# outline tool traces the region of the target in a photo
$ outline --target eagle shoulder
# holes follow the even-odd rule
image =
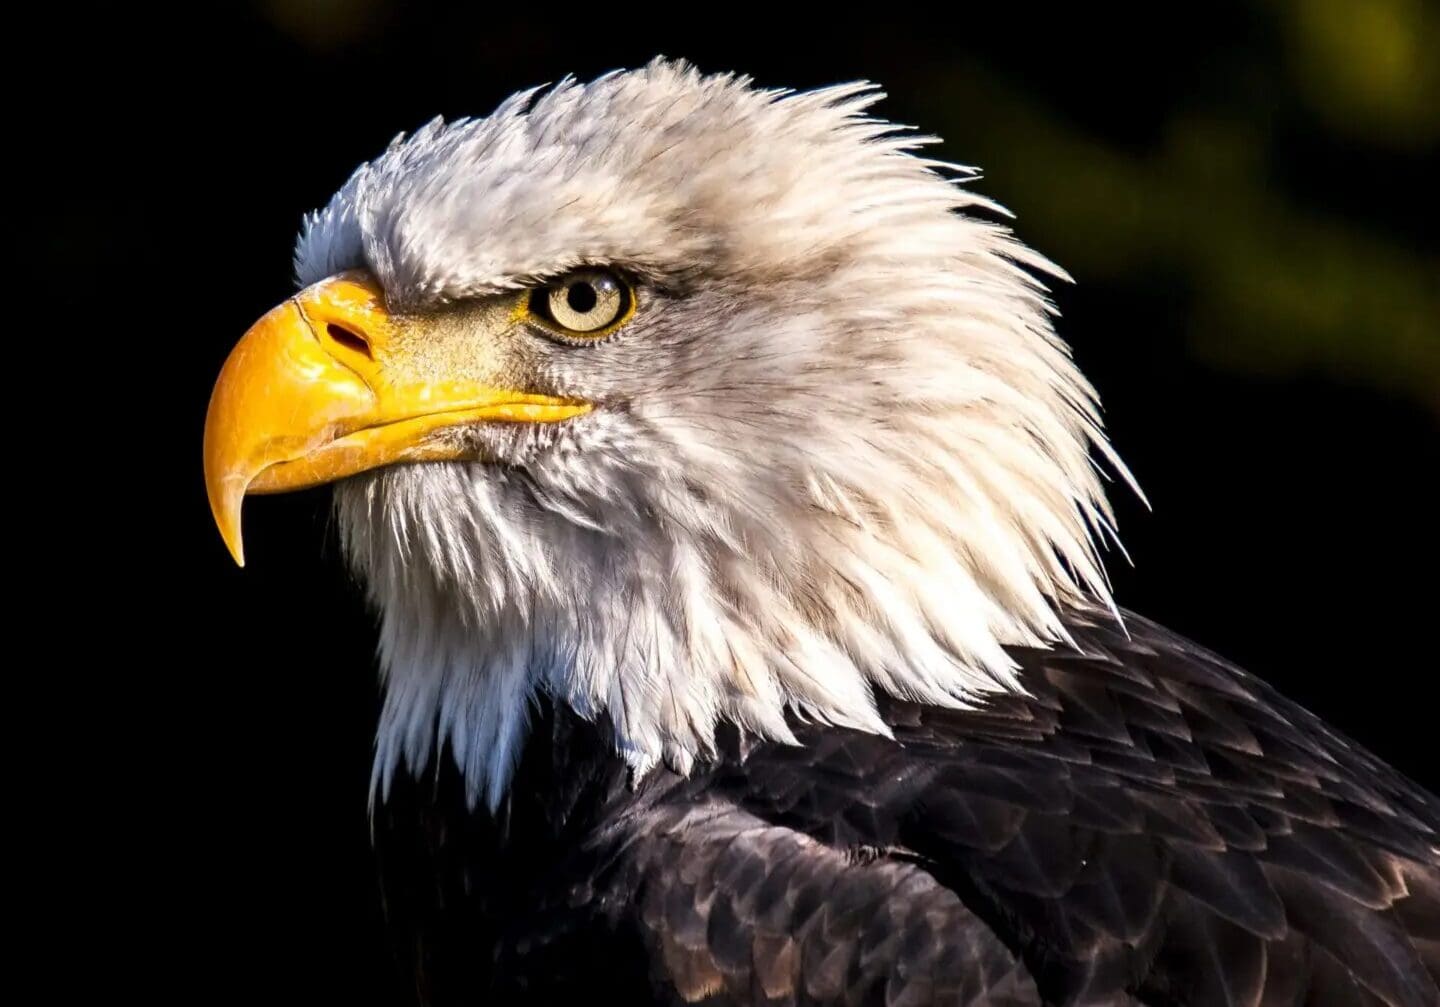
[[[1072,619],[1073,647],[1015,652],[1026,693],[997,697],[979,710],[960,711],[882,700],[894,737],[797,723],[798,747],[723,738],[721,758],[686,777],[661,771],[631,787],[601,728],[546,708],[501,816],[465,811],[448,798],[388,823],[376,836],[381,855],[426,836],[418,870],[434,880],[416,916],[414,889],[401,887],[411,963],[428,979],[422,1002],[446,1004],[459,979],[514,994],[582,990],[606,973],[627,986],[630,1002],[733,1004],[965,1003],[1364,1004],[1427,1007],[1440,1000],[1440,802],[1258,681],[1178,636],[1134,616],[1123,631],[1097,615]]]

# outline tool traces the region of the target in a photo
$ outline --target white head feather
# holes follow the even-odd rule
[[[1129,479],[1103,437],[1094,393],[1054,333],[1040,273],[1064,274],[997,225],[966,211],[997,208],[912,150],[926,142],[864,113],[882,95],[864,83],[799,94],[752,89],[748,81],[658,60],[642,70],[511,97],[488,119],[431,124],[360,169],[301,234],[295,259],[302,284],[356,266],[374,271],[394,309],[413,311],[531,283],[583,264],[621,266],[644,281],[636,320],[605,344],[557,348],[538,364],[561,391],[602,404],[593,414],[564,425],[473,432],[503,464],[436,464],[382,469],[340,485],[336,503],[347,551],[380,612],[385,701],[377,744],[376,784],[426,765],[448,742],[475,799],[502,797],[525,735],[532,697],[543,692],[587,717],[609,716],[620,753],[639,775],[663,760],[682,771],[711,751],[720,720],[765,737],[792,741],[786,713],[883,733],[870,690],[957,707],[1017,684],[1005,645],[1045,645],[1066,637],[1058,610],[1088,600],[1111,603],[1093,537],[1112,522],[1091,449]]]

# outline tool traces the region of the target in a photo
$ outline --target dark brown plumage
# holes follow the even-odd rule
[[[375,812],[376,847],[399,956],[424,1004],[527,1003],[883,1004],[1437,1005],[1440,993],[1440,802],[1246,673],[1158,626],[1128,615],[1126,635],[1102,614],[1071,617],[1077,649],[1015,651],[1029,696],[997,696],[973,713],[881,700],[896,738],[798,724],[801,747],[726,741],[719,758],[686,778],[658,771],[632,789],[606,730],[547,706],[540,709],[517,776],[498,815],[465,809],[463,785],[449,761],[414,780],[402,776]]]

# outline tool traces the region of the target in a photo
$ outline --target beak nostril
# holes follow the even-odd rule
[[[373,354],[368,340],[362,335],[350,328],[336,323],[328,323],[326,327],[327,334],[331,340],[356,352],[363,354],[368,358],[373,359]]]

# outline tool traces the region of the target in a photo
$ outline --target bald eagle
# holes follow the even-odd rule
[[[1253,677],[1113,602],[1098,550],[1114,526],[1101,469],[1135,485],[1103,434],[1095,393],[1054,331],[1044,279],[1065,274],[1002,227],[966,169],[919,156],[926,141],[868,113],[880,94],[866,83],[793,94],[659,60],[640,70],[514,95],[486,119],[431,123],[358,169],[298,237],[298,292],[257,322],[227,359],[212,395],[204,443],[209,502],[237,562],[243,496],[332,483],[343,546],[377,613],[384,696],[373,769],[372,824],[389,926],[420,1003],[833,1004],[1440,1004],[1440,801]]]

